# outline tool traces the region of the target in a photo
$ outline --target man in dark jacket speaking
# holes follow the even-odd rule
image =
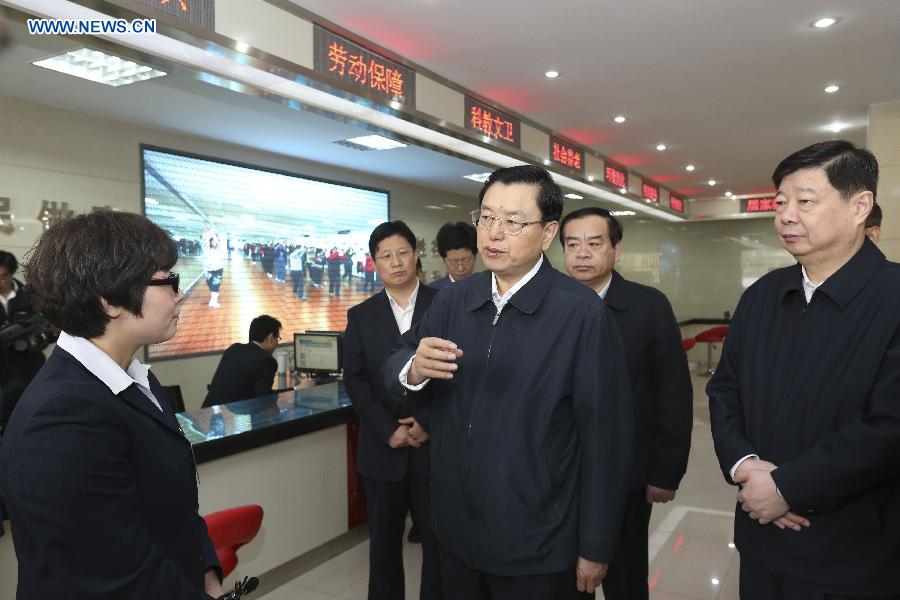
[[[427,393],[432,413],[432,523],[440,545],[444,597],[449,600],[559,599],[576,597],[576,590],[591,591],[600,584],[613,552],[626,490],[632,435],[632,414],[625,358],[615,323],[594,292],[553,269],[543,254],[555,237],[563,207],[561,191],[545,170],[528,165],[495,170],[480,193],[481,207],[471,215],[478,230],[478,246],[487,270],[462,280],[439,294],[419,325],[406,334],[385,365],[386,383],[395,395]]]

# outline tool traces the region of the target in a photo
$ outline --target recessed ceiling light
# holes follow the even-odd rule
[[[726,197],[732,197],[733,195],[734,194],[730,191],[726,191],[725,194]]]
[[[406,144],[389,138],[378,135],[370,135],[351,138],[345,140],[351,143],[364,146],[376,150],[386,150],[406,147]]]
[[[463,178],[471,180],[476,182],[483,183],[487,181],[491,174],[492,173],[480,173],[476,174],[472,174],[463,176]]]
[[[568,193],[564,195],[564,197],[570,199],[579,200],[583,199],[583,196],[573,193]]]
[[[665,144],[658,144],[655,148],[659,151],[665,151],[667,147],[666,146]]]
[[[716,184],[716,180],[712,179],[711,179],[707,182],[709,186],[715,186]]]
[[[827,17],[816,20],[812,25],[816,28],[826,28],[831,26],[837,23],[841,19],[834,17]]]
[[[614,120],[616,123],[623,123],[626,121],[626,117],[622,115],[619,115],[615,117]]]
[[[590,175],[587,178],[587,179],[589,182],[593,182],[595,180],[594,176]]]
[[[838,122],[834,122],[827,126],[828,130],[834,133],[838,133],[844,129],[845,125],[842,123]]]
[[[689,172],[691,172],[695,170],[695,166],[693,164],[689,164],[684,168]]]
[[[82,48],[32,63],[36,66],[85,79],[113,87],[117,87],[166,75],[166,73],[138,63],[88,48]]]
[[[612,211],[609,213],[613,216],[633,216],[637,214],[634,211],[626,210],[623,211]]]
[[[825,86],[824,90],[826,93],[831,94],[835,93],[840,90],[839,86],[835,85],[830,85],[826,87]]]
[[[718,578],[712,578],[710,582],[714,585],[719,585],[720,581]]]
[[[623,187],[621,188],[619,188],[620,193],[625,194],[628,192],[627,188]]]
[[[554,70],[550,70],[544,73],[545,77],[550,78],[555,78],[559,77],[560,73]]]

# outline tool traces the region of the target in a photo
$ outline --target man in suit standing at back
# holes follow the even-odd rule
[[[273,393],[273,384],[278,365],[272,355],[280,340],[281,322],[268,315],[260,315],[251,321],[249,332],[250,341],[245,344],[236,343],[229,347],[224,353],[210,385],[208,394],[202,406],[207,407],[235,401],[249,399]]]
[[[631,387],[634,418],[633,462],[629,478],[628,494],[616,551],[602,584],[606,600],[639,600],[648,598],[648,529],[652,505],[673,500],[680,481],[686,470],[691,440],[693,395],[690,375],[678,325],[668,299],[658,290],[626,280],[613,269],[620,255],[623,230],[621,223],[604,208],[588,207],[573,212],[563,218],[560,227],[566,269],[570,276],[591,288],[606,302],[616,322],[624,345]]]
[[[379,280],[384,283],[384,290],[349,310],[344,342],[344,383],[360,422],[357,468],[364,481],[370,532],[369,600],[404,600],[403,537],[407,513],[411,509],[420,530],[423,553],[420,599],[425,600],[442,599],[437,547],[430,523],[430,452],[427,408],[417,396],[400,405],[390,400],[381,376],[383,359],[394,347],[400,337],[422,318],[438,291],[419,283],[416,272],[416,237],[403,221],[390,221],[377,225],[369,238],[369,248]]]
[[[443,289],[454,283],[471,275],[474,271],[477,249],[477,234],[473,225],[462,222],[447,222],[439,229],[436,238],[439,253],[447,270],[447,275],[428,284],[435,289]]]

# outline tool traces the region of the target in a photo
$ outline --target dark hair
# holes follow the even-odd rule
[[[623,238],[623,228],[620,222],[606,209],[598,207],[585,207],[572,212],[566,215],[561,221],[559,230],[560,234],[559,237],[561,245],[565,248],[565,242],[564,238],[566,225],[572,220],[580,219],[590,216],[597,216],[606,219],[608,226],[610,243],[614,246],[620,243]]]
[[[862,191],[870,191],[876,198],[878,179],[878,162],[873,153],[865,149],[857,148],[850,142],[843,140],[831,140],[811,145],[790,155],[779,163],[771,177],[777,189],[780,185],[781,181],[789,175],[802,169],[822,167],[831,185],[840,192],[844,199],[848,199],[855,193]]]
[[[177,246],[168,233],[141,215],[101,210],[57,223],[45,232],[31,251],[26,268],[29,292],[34,306],[50,323],[75,336],[93,338],[104,334],[109,318],[104,311],[101,298],[113,306],[121,307],[138,317],[142,316],[143,297],[150,278],[156,271],[170,271],[177,261]]]
[[[869,228],[878,226],[879,227],[881,226],[882,218],[882,210],[879,204],[873,203],[872,209],[866,219],[864,227]]]
[[[8,271],[11,276],[17,271],[18,267],[18,261],[14,255],[8,251],[4,251],[0,250],[0,267],[5,267]]]
[[[250,324],[249,331],[249,338],[251,342],[262,342],[271,334],[278,336],[282,326],[281,322],[273,317],[264,314],[253,319]]]
[[[438,231],[436,238],[439,254],[444,259],[450,250],[464,249],[469,249],[473,254],[477,254],[477,232],[475,228],[472,224],[464,222],[447,222]]]
[[[520,183],[539,186],[539,192],[537,198],[537,204],[544,222],[558,221],[562,215],[564,202],[561,190],[553,180],[549,172],[540,167],[532,165],[520,165],[512,167],[501,168],[494,171],[485,183],[479,195],[479,202],[483,201],[486,192],[494,183],[502,183],[508,185]]]
[[[395,235],[399,235],[408,241],[412,249],[415,251],[417,247],[415,236],[409,227],[401,220],[390,221],[384,222],[375,227],[370,236],[368,245],[371,256],[374,258],[379,244],[385,239]]]

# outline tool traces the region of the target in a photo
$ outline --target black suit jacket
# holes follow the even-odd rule
[[[10,517],[18,563],[18,600],[44,600],[52,598],[107,599],[156,598],[210,600],[203,590],[205,571],[219,566],[203,520],[198,514],[197,481],[190,443],[185,438],[156,378],[150,373],[150,385],[162,411],[133,384],[118,396],[68,353],[57,347],[18,403],[0,447],[0,489]]]
[[[633,463],[629,483],[633,491],[649,484],[669,490],[676,490],[686,470],[690,447],[693,418],[693,395],[691,379],[679,328],[669,301],[664,294],[653,288],[629,281],[614,271],[605,300],[615,319],[624,345],[631,386],[634,415]]]
[[[348,310],[348,322],[343,345],[344,384],[360,422],[357,468],[361,476],[384,481],[399,481],[406,472],[410,460],[420,461],[421,472],[429,472],[429,442],[419,448],[390,448],[387,442],[399,425],[398,418],[414,416],[427,431],[429,427],[428,410],[423,403],[423,395],[411,395],[407,403],[399,405],[392,401],[384,386],[381,373],[383,360],[399,341],[400,335],[386,292],[382,291],[362,303]],[[412,320],[413,327],[422,317],[439,291],[420,283]]]
[[[900,265],[891,262],[867,239],[856,255],[818,287],[807,304],[799,264],[771,272],[745,290],[735,311],[716,372],[708,384],[712,433],[723,476],[731,484],[730,471],[738,459],[754,453],[778,466],[771,475],[791,510],[809,518],[812,526],[796,532],[758,523],[736,506],[735,542],[741,554],[781,577],[827,593],[860,596],[900,595]]]
[[[208,394],[202,406],[206,407],[259,397],[273,392],[273,383],[277,368],[277,362],[272,355],[253,342],[244,344],[236,343],[229,347],[224,353],[211,382]]]

